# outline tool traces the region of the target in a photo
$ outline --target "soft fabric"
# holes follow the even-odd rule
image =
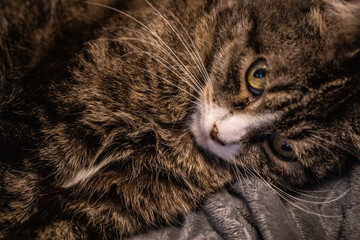
[[[344,174],[341,178],[333,179],[312,189],[294,190],[291,196],[299,200],[286,201],[264,182],[253,178],[241,179],[228,190],[215,194],[208,199],[200,210],[187,216],[180,227],[170,227],[159,230],[154,230],[144,234],[133,236],[131,240],[149,239],[190,240],[243,239],[287,240],[292,239],[327,239],[360,239],[360,165],[355,165],[350,171]]]

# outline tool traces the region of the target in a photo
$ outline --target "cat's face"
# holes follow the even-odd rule
[[[327,1],[256,1],[247,11],[242,7],[233,7],[222,13],[223,27],[219,27],[214,48],[217,52],[212,63],[209,81],[201,92],[201,103],[192,117],[191,130],[197,144],[204,149],[224,160],[237,163],[246,169],[251,169],[271,182],[282,185],[293,184],[301,184],[307,181],[322,178],[339,169],[350,155],[359,156],[359,126],[358,122],[359,110],[359,63],[360,33],[360,6],[359,2]]]

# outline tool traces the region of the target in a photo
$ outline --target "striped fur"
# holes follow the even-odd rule
[[[100,1],[89,3],[74,1],[5,1],[0,2],[0,15],[3,20],[0,37],[0,134],[0,238],[27,239],[117,239],[151,228],[180,222],[181,216],[196,208],[206,196],[230,183],[242,171],[251,171],[270,183],[284,188],[314,183],[341,173],[353,162],[359,160],[360,150],[359,96],[360,6],[359,1],[324,0],[288,0],[220,1],[214,0],[184,1],[167,0],[150,2],[140,0],[128,1]],[[266,59],[268,72],[266,89],[260,97],[251,96],[245,82],[248,67],[258,59]],[[272,134],[283,136],[296,152],[297,161],[291,162],[282,161],[267,152],[268,137]],[[210,137],[215,124],[217,128],[217,142]]]

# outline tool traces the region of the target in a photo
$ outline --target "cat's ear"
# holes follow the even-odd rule
[[[341,34],[345,37],[355,37],[356,34],[359,38],[360,26],[360,0],[347,0],[349,1],[341,0],[323,0],[324,5],[323,7],[326,21],[328,26],[329,31],[333,31],[336,29],[337,33]]]
[[[344,20],[351,22],[360,16],[359,12],[360,8],[360,1],[358,0],[322,0],[322,3],[326,4],[325,8],[327,11],[335,16],[342,18]]]
[[[328,56],[323,56],[332,59],[336,56],[340,58],[339,54],[346,58],[346,55],[351,52],[354,53],[360,48],[360,0],[354,0],[346,1],[342,0],[324,0],[320,1],[317,1],[315,5],[309,11],[307,20],[310,27],[316,36],[320,36],[324,45],[324,49],[328,49]],[[336,49],[342,51],[331,51]]]

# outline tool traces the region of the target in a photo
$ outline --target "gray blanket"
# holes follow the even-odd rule
[[[293,190],[291,194],[284,192],[280,195],[265,183],[256,179],[241,179],[229,189],[213,195],[206,201],[200,210],[187,216],[181,226],[152,231],[132,237],[131,240],[150,239],[162,239],[177,240],[194,239],[198,240],[233,239],[263,239],[267,240],[296,239],[353,239],[360,240],[360,166],[356,165],[346,174],[340,178],[334,179],[311,189]]]

